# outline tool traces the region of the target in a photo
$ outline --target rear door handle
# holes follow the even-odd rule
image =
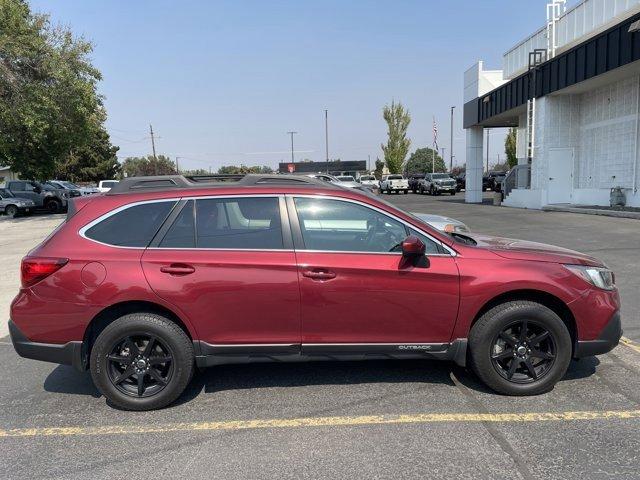
[[[303,270],[302,275],[305,277],[315,280],[328,280],[332,279],[336,277],[336,273],[331,271],[320,269],[314,269],[312,270]]]
[[[161,272],[175,276],[183,276],[191,274],[195,272],[195,268],[193,266],[184,264],[172,264],[168,266],[162,266],[160,269]]]

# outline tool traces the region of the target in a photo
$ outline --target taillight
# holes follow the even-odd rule
[[[26,257],[22,259],[21,270],[21,280],[23,288],[27,288],[35,284],[54,273],[68,263],[68,259],[64,258],[30,257]]]

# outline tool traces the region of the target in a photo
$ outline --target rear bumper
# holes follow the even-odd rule
[[[617,346],[622,335],[621,317],[619,312],[615,312],[596,340],[577,341],[574,356],[576,358],[580,358],[604,354],[610,351]]]
[[[61,364],[70,365],[81,371],[85,370],[84,366],[81,341],[73,341],[63,344],[53,344],[33,342],[26,337],[12,320],[9,320],[8,325],[11,338],[14,348],[20,357]]]

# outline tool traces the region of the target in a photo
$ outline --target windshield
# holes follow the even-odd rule
[[[78,186],[70,182],[64,181],[61,182],[57,182],[65,188],[68,189],[75,189],[79,188]]]
[[[433,174],[432,177],[434,179],[448,179],[451,177],[447,174]]]
[[[360,179],[362,181],[375,181],[375,177],[373,176],[361,176]]]
[[[355,181],[354,177],[352,176],[338,176],[337,179],[342,182],[351,182]]]
[[[390,180],[401,180],[404,178],[400,175],[391,175],[387,178]]]

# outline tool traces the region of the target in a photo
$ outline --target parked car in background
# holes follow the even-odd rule
[[[486,184],[487,185],[486,189],[489,189],[493,191],[497,191],[498,185],[505,177],[507,172],[503,171],[490,171],[486,176],[487,179]],[[484,181],[483,184],[484,187]]]
[[[461,172],[456,178],[455,176],[456,184],[456,191],[460,193],[461,190],[466,188],[466,172]]]
[[[603,354],[615,348],[621,337],[620,301],[613,272],[595,257],[551,245],[468,233],[443,233],[421,220],[372,195],[320,181],[281,175],[249,175],[235,182],[200,182],[172,175],[170,188],[156,187],[168,177],[128,178],[107,194],[74,199],[72,213],[51,236],[22,259],[20,292],[11,304],[9,330],[15,351],[23,357],[72,365],[80,371],[89,370],[96,388],[115,407],[133,410],[159,409],[175,401],[187,387],[196,368],[232,363],[362,359],[441,359],[467,366],[492,390],[506,395],[535,395],[550,391],[565,374],[572,359]],[[353,291],[367,301],[353,302]]]
[[[104,181],[100,181],[97,188],[99,192],[104,193],[105,193],[111,190],[111,188],[115,186],[119,181],[117,180],[102,180]]]
[[[68,181],[55,180],[51,180],[45,183],[50,184],[57,188],[60,188],[68,190],[72,192],[78,192],[82,195],[89,195],[93,194],[100,193],[100,190],[96,187],[82,187]],[[70,196],[75,197],[80,195],[73,194]]]
[[[448,233],[464,233],[471,232],[467,225],[460,221],[449,217],[431,214],[413,213],[412,214],[429,225],[441,231]]]
[[[356,180],[353,176],[349,175],[339,175],[341,176],[336,176],[336,179],[341,182],[356,182]]]
[[[402,192],[407,194],[409,190],[409,185],[408,180],[401,175],[397,174],[392,174],[383,176],[380,185],[380,189],[381,193],[389,193]]]
[[[35,204],[31,199],[18,197],[13,194],[6,188],[0,188],[0,213],[3,213],[9,217],[13,218],[19,215],[30,214],[35,210]]]
[[[431,195],[439,195],[443,193],[447,193],[451,195],[456,195],[456,182],[448,173],[427,173],[423,179],[419,180],[418,187],[418,192],[421,194],[427,193]]]
[[[360,189],[364,187],[359,183],[354,180],[340,180],[336,177],[332,175],[324,173],[312,173],[310,174],[303,174],[303,176],[314,178],[329,183],[335,184],[347,188]],[[350,178],[353,179],[353,177]]]
[[[409,189],[414,193],[417,193],[418,189],[418,185],[420,180],[424,179],[425,175],[426,174],[418,174],[414,173],[409,175],[408,180]]]
[[[46,187],[48,186],[57,190],[63,190],[67,191],[70,198],[80,197],[82,194],[79,189],[75,188],[70,188],[66,186],[61,185],[59,181],[47,181],[42,184]]]
[[[361,175],[357,181],[362,185],[367,187],[374,188],[378,188],[379,186],[379,182],[374,175]]]
[[[40,208],[45,209],[51,213],[59,213],[67,208],[70,195],[68,190],[56,188],[54,186],[40,183],[35,181],[25,180],[11,180],[6,182],[5,188],[18,197],[27,198],[33,201],[36,208]]]

